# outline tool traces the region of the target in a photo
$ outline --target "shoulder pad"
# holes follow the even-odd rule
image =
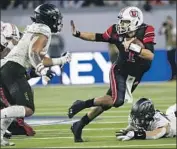
[[[25,31],[25,32],[38,33],[42,34],[48,37],[52,36],[51,35],[51,30],[47,25],[38,23],[34,23],[28,26],[27,27]]]

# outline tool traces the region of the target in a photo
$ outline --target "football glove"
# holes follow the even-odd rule
[[[60,65],[60,69],[61,68],[65,65],[64,64],[71,61],[71,53],[67,52],[63,52],[65,53],[61,54],[61,59],[63,56],[63,58],[65,62],[62,62],[64,63]]]
[[[44,77],[43,75],[42,77],[42,81],[43,85],[47,85],[48,84],[51,79],[52,81],[52,78],[56,75],[55,72],[54,72],[49,69]]]

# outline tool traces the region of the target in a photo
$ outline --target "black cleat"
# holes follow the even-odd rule
[[[83,127],[81,126],[80,121],[78,121],[72,124],[74,125],[71,126],[71,130],[74,136],[74,142],[84,142],[82,138],[81,139],[82,131]]]
[[[77,100],[77,102],[76,100],[70,108],[69,107],[68,113],[68,117],[71,118],[79,112],[85,108],[85,101]]]

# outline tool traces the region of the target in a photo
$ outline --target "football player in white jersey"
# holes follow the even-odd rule
[[[1,65],[0,66],[2,66],[4,62],[2,61],[4,61],[4,57],[8,55],[9,53],[19,41],[23,34],[18,30],[17,26],[11,23],[9,23],[5,22],[5,23],[1,21],[1,35],[0,52],[0,57],[1,63],[0,63]],[[43,76],[42,79],[42,83],[43,81],[46,86],[51,79],[52,79],[56,72],[55,67],[52,67],[52,72],[50,68],[48,71],[47,76]],[[36,73],[32,71],[35,69],[30,69],[29,79],[33,78],[34,77],[38,77],[38,75],[34,74]],[[30,85],[30,81],[28,81]]]
[[[41,76],[46,75],[47,71],[45,67],[49,66],[58,65],[62,65],[66,63],[71,61],[71,54],[69,53],[62,57],[58,58],[51,58],[45,57],[51,40],[51,33],[56,33],[61,31],[62,25],[62,17],[61,13],[55,5],[49,4],[42,4],[36,8],[34,12],[36,14],[32,18],[33,23],[26,28],[23,36],[18,43],[13,49],[5,58],[4,65],[0,69],[1,77],[0,82],[8,95],[9,95],[8,101],[12,106],[5,108],[1,110],[1,146],[15,145],[3,139],[3,135],[14,118],[21,117],[27,117],[32,115],[35,110],[33,98],[33,93],[31,88],[27,81],[25,76],[26,72],[26,69],[33,67],[35,68],[37,74]],[[7,121],[4,119],[9,119],[9,123],[7,125]]]
[[[155,110],[155,108],[151,100],[146,98],[142,98],[136,102],[132,107],[129,119],[129,125],[125,129],[120,131],[116,133],[116,136],[118,140],[126,141],[134,139],[148,139],[146,140],[154,139],[152,140],[158,139],[164,137],[175,137],[176,135],[176,114],[175,116],[176,110],[176,104],[171,107],[167,110],[166,114],[163,113],[158,110]]]

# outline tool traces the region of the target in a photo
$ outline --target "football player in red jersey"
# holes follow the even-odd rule
[[[113,25],[103,33],[99,33],[81,32],[76,29],[73,21],[71,21],[72,31],[74,37],[80,38],[84,40],[102,42],[108,42],[116,45],[119,50],[119,54],[116,61],[112,66],[110,70],[110,87],[105,95],[101,97],[89,99],[85,101],[79,100],[75,101],[72,105],[68,110],[68,115],[70,119],[76,114],[82,110],[86,108],[94,107],[91,111],[81,118],[81,120],[76,122],[72,125],[71,129],[74,135],[74,142],[83,142],[81,135],[82,135],[82,129],[87,125],[94,119],[99,115],[112,107],[118,107],[122,106],[126,102],[132,102],[133,98],[132,93],[135,89],[141,80],[142,76],[150,69],[151,65],[154,55],[154,39],[155,35],[153,26],[144,23],[143,18],[143,13],[139,8],[135,7],[126,7],[119,12],[118,19],[118,23]],[[142,43],[143,47],[132,41],[135,41],[135,39]]]

